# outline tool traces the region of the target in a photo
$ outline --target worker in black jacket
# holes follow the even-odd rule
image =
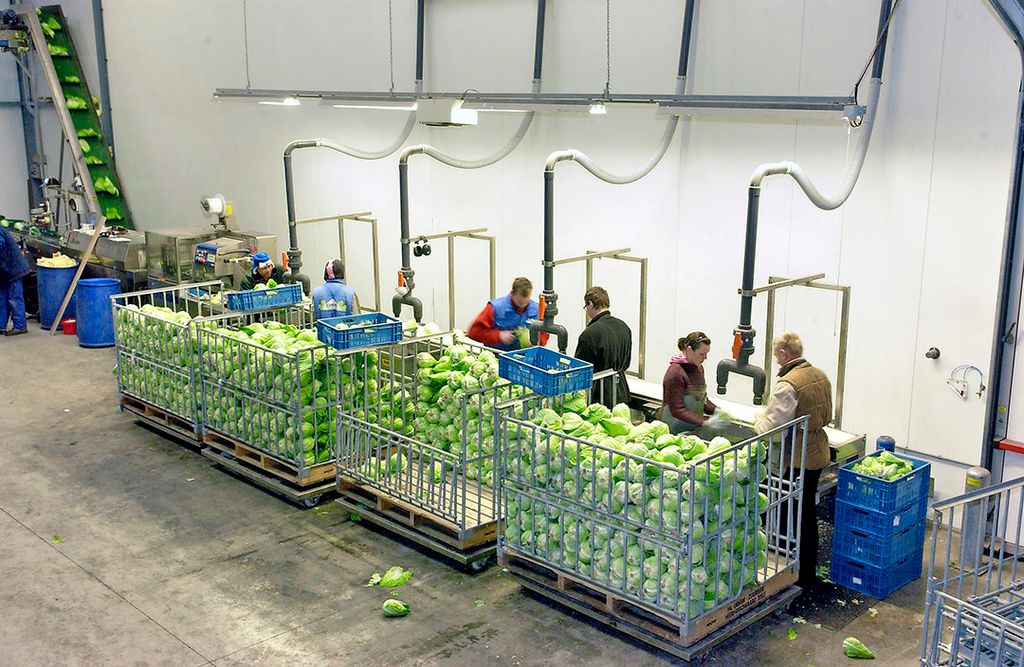
[[[617,378],[613,377],[606,378],[594,387],[593,400],[611,407],[616,403],[628,402],[629,396],[625,373],[631,362],[632,341],[630,328],[621,320],[612,316],[609,311],[610,303],[607,291],[603,287],[593,286],[584,294],[584,305],[589,321],[584,331],[580,334],[576,349],[575,356],[579,359],[593,364],[595,373],[609,369],[618,371]]]

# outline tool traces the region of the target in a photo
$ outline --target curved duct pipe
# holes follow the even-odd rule
[[[289,232],[289,248],[287,255],[292,279],[301,283],[306,294],[311,294],[309,276],[298,272],[302,266],[301,251],[298,247],[291,155],[295,150],[309,148],[327,148],[363,160],[378,160],[389,156],[398,150],[407,140],[416,124],[416,114],[415,110],[410,113],[405,125],[396,140],[388,147],[375,151],[366,151],[345,145],[323,138],[293,141],[286,146],[283,153],[286,198]],[[425,20],[425,0],[417,0],[417,29],[415,91],[417,95],[422,92],[423,78],[423,56]]]
[[[541,294],[546,304],[543,319],[532,324],[530,328],[531,343],[536,345],[542,332],[556,335],[559,352],[565,353],[568,342],[568,333],[564,326],[556,324],[554,320],[558,313],[557,302],[558,296],[554,289],[554,168],[561,161],[574,161],[600,180],[615,185],[623,185],[635,182],[648,174],[660,163],[673,139],[679,120],[678,116],[673,116],[668,121],[658,146],[653,155],[638,171],[627,175],[616,175],[601,168],[583,152],[573,149],[556,151],[549,155],[544,168],[544,288]],[[682,95],[685,90],[686,74],[693,17],[694,0],[689,0],[685,8],[683,35],[675,94]]]
[[[402,281],[391,301],[394,316],[399,317],[403,304],[413,307],[416,322],[422,321],[422,301],[414,296],[414,271],[411,266],[408,184],[408,161],[411,156],[419,154],[425,155],[454,168],[468,170],[477,169],[493,165],[511,153],[519,144],[529,129],[536,115],[536,111],[529,111],[522,120],[516,132],[505,145],[490,155],[476,160],[465,160],[448,155],[431,146],[424,144],[408,147],[400,154],[399,167],[400,222],[401,259],[402,263],[401,271]],[[544,23],[546,10],[546,0],[538,0],[532,92],[540,93],[543,52]]]
[[[767,380],[764,369],[748,362],[755,349],[753,343],[756,333],[751,324],[760,190],[763,179],[773,175],[790,175],[814,205],[822,210],[834,210],[846,202],[859,178],[868,150],[879,99],[885,47],[885,32],[888,26],[891,9],[890,0],[883,0],[879,23],[879,45],[869,86],[869,95],[861,132],[853,160],[848,169],[846,181],[836,197],[828,197],[820,192],[797,164],[787,161],[763,164],[756,168],[751,177],[748,188],[748,197],[739,323],[734,331],[733,358],[720,360],[716,370],[717,394],[725,394],[730,373],[750,377],[753,382],[753,405],[761,405]]]

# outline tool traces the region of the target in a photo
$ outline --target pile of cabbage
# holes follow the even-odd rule
[[[271,321],[251,324],[236,329],[218,328],[204,338],[202,373],[206,388],[205,420],[208,426],[272,454],[307,465],[329,461],[333,457],[336,426],[336,405],[352,410],[365,403],[366,396],[379,393],[377,378],[378,359],[376,350],[340,354],[320,343],[314,330]]]
[[[425,323],[419,323],[415,320],[408,320],[403,323],[403,336],[407,338],[421,338],[442,333],[441,327],[435,323],[431,322]]]
[[[148,304],[141,306],[131,304],[115,309],[115,332],[119,348],[122,352],[118,362],[122,390],[156,406],[189,419],[194,419],[197,411],[190,381],[190,370],[198,358],[198,347],[190,326],[191,318],[188,313]]]
[[[890,481],[893,481],[913,471],[913,463],[884,450],[876,454],[865,457],[851,467],[852,472]]]
[[[493,352],[463,343],[456,333],[439,354],[419,353],[416,358],[415,408],[414,431],[419,441],[461,458],[464,443],[467,464],[464,473],[469,480],[478,480],[488,486],[494,487],[493,455],[494,451],[494,433],[493,416],[495,403],[523,395],[527,390],[498,377],[498,359]],[[478,390],[494,387],[499,389],[482,392]],[[462,424],[465,411],[465,430]]]
[[[670,435],[666,424],[656,421],[632,426],[627,405],[606,407],[569,399],[561,416],[553,409],[539,409],[531,420],[535,426],[507,425],[503,441],[505,545],[583,575],[603,585],[675,613],[696,617],[737,596],[743,589],[759,583],[758,572],[766,566],[768,539],[760,517],[768,506],[768,496],[758,488],[767,475],[765,447],[756,443],[737,448],[721,436],[708,442],[691,435]]]

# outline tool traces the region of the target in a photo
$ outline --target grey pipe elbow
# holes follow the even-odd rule
[[[718,364],[716,369],[717,391],[719,395],[725,394],[730,373],[734,373],[752,378],[753,383],[753,405],[761,405],[766,385],[766,376],[764,370],[760,367],[747,363],[741,365],[734,359],[722,359]]]
[[[395,317],[400,317],[403,305],[407,305],[413,307],[413,316],[416,322],[422,323],[423,309],[422,301],[418,298],[409,293],[402,295],[396,293],[392,299],[392,310]]]
[[[563,354],[566,352],[568,343],[568,331],[564,326],[556,324],[552,321],[534,321],[530,326],[530,336],[531,344],[535,345],[539,345],[539,337],[540,333],[547,333],[555,335],[557,339],[557,345],[559,352]]]

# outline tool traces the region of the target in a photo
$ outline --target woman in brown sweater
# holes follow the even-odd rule
[[[673,434],[695,430],[703,426],[718,407],[708,399],[703,364],[709,354],[711,341],[707,335],[697,330],[678,340],[679,353],[673,355],[663,379],[663,397],[662,420],[668,424]]]

